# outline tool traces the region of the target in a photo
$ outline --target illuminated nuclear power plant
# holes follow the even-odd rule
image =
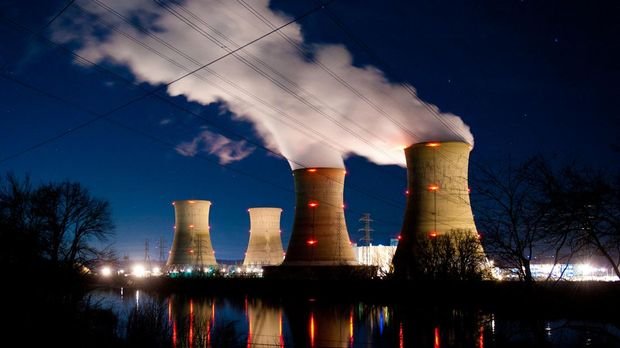
[[[431,238],[450,233],[478,236],[470,204],[468,180],[468,164],[471,145],[463,142],[449,141],[451,142],[429,142],[415,144],[405,149],[408,175],[407,203],[399,243],[393,261],[396,274],[405,277],[415,276],[417,262],[416,258],[420,253],[420,241],[425,238]],[[478,242],[481,252],[483,247]]]
[[[322,266],[357,265],[347,230],[344,213],[343,196],[345,172],[344,168],[304,168],[293,171],[296,195],[296,204],[294,220],[291,236],[283,265],[288,266]]]
[[[248,245],[243,264],[245,266],[278,265],[282,263],[284,255],[282,243],[280,235],[280,216],[283,209],[277,208],[260,207],[262,208],[252,208],[248,209],[250,217],[250,235]]]
[[[203,269],[206,266],[212,266],[216,265],[215,253],[212,246],[210,236],[209,214],[210,210],[211,202],[204,200],[181,200],[172,202],[174,207],[175,215],[174,237],[171,249],[166,265],[167,271],[199,269]]]

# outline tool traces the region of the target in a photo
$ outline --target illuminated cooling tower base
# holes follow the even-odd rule
[[[174,238],[166,266],[167,271],[181,271],[204,270],[204,267],[212,266],[216,265],[215,253],[212,246],[210,237],[209,214],[211,202],[204,200],[182,200],[173,202],[175,214]]]
[[[293,171],[295,183],[296,201],[295,216],[291,236],[285,257],[281,267],[265,267],[265,277],[292,278],[322,278],[353,277],[360,272],[364,273],[367,267],[358,266],[351,244],[345,220],[343,198],[345,172],[344,168],[304,168]]]
[[[403,278],[416,278],[424,271],[422,266],[426,260],[421,260],[430,239],[447,236],[455,240],[465,239],[474,241],[477,252],[483,255],[482,246],[477,240],[478,236],[470,204],[468,180],[468,164],[471,147],[467,142],[431,142],[415,144],[405,149],[407,163],[408,177],[407,202],[400,239],[393,262],[396,275]]]
[[[248,245],[243,264],[245,266],[254,266],[277,265],[282,263],[284,254],[280,234],[280,216],[283,209],[277,208],[263,208],[252,208],[248,209],[250,216],[250,235]]]

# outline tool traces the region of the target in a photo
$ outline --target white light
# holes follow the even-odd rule
[[[152,270],[153,274],[159,275],[160,273],[161,275],[161,268],[159,267],[154,267]]]
[[[106,266],[101,269],[101,275],[104,277],[108,277],[112,275],[112,269],[110,267]]]
[[[146,275],[146,271],[145,267],[141,264],[135,264],[132,269],[132,274],[136,277],[145,277]]]

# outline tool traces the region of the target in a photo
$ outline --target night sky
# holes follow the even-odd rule
[[[4,1],[0,5],[0,173],[11,171],[21,176],[29,174],[36,183],[69,179],[83,183],[96,196],[110,201],[116,226],[114,245],[120,256],[143,257],[144,241],[149,239],[152,259],[157,259],[159,238],[163,238],[167,249],[172,240],[174,220],[172,200],[201,199],[211,200],[211,235],[217,259],[242,259],[250,230],[247,208],[261,206],[282,207],[283,244],[288,244],[294,211],[293,181],[290,166],[248,118],[238,117],[225,101],[199,102],[188,100],[183,92],[166,93],[164,71],[146,68],[155,53],[149,51],[125,60],[96,57],[96,50],[118,53],[121,58],[128,50],[107,43],[119,32],[102,28],[97,15],[87,12],[98,4],[84,0],[77,0],[56,17],[69,1]],[[386,84],[412,86],[421,100],[438,107],[441,112],[457,115],[469,126],[476,141],[471,160],[478,165],[499,166],[541,153],[560,163],[572,162],[604,170],[618,170],[619,158],[620,4],[612,1],[360,1],[338,0],[307,15],[296,24],[309,53],[297,63],[314,67],[320,47],[338,47],[350,53],[354,70],[382,71]],[[399,233],[405,201],[406,169],[396,165],[378,165],[354,153],[344,161],[348,172],[345,191],[347,225],[353,242],[361,238],[359,218],[369,212],[374,220],[374,244],[385,244]],[[135,0],[133,9],[123,1],[99,0],[104,5],[126,16],[129,22],[115,28],[126,31],[130,25],[164,35],[173,25],[180,33],[192,31],[186,23],[157,22],[166,10],[151,1]],[[317,7],[317,0],[269,2],[247,0],[238,2],[216,1],[211,5],[241,19],[252,15],[247,7],[284,18],[280,25]],[[271,82],[232,69],[225,60],[235,59],[230,55],[210,68],[251,92],[262,93]],[[270,31],[268,27],[253,30],[243,23],[219,21],[242,45]],[[295,78],[294,65],[284,62],[272,67],[285,77]],[[389,110],[389,95],[362,95]],[[329,90],[321,102],[337,103],[340,95]],[[232,109],[252,113],[257,104],[248,103]],[[323,122],[318,111],[303,127]],[[388,119],[378,118],[370,127],[379,131]],[[98,42],[86,51],[85,32]],[[87,54],[98,66],[81,61],[75,54]],[[205,62],[227,53],[213,49]],[[285,112],[296,113],[285,101],[277,106]],[[141,16],[140,3],[156,9]],[[162,86],[156,93],[132,102],[157,86]],[[209,24],[210,14],[192,13]],[[190,88],[199,92],[202,87],[198,82]],[[336,86],[336,81],[325,81],[325,86]],[[203,43],[192,42],[198,51]],[[355,121],[362,114],[348,115]]]

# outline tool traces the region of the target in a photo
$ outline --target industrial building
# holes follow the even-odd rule
[[[173,202],[175,215],[174,236],[172,245],[166,266],[168,272],[174,271],[203,270],[207,267],[216,265],[215,253],[211,244],[210,233],[209,215],[211,202],[204,200],[179,200]]]
[[[344,181],[346,171],[342,168],[303,168],[292,171],[295,181],[296,203],[294,221],[290,240],[283,264],[285,266],[334,266],[353,265],[357,264],[350,241],[345,220],[343,199]]]
[[[245,266],[254,266],[277,265],[281,264],[284,257],[284,253],[281,239],[280,220],[282,209],[278,208],[262,207],[248,209],[250,217],[250,233],[248,245],[243,264]]]
[[[421,246],[424,239],[432,238],[446,234],[458,234],[464,236],[478,236],[470,203],[468,180],[468,170],[469,154],[472,147],[467,143],[455,141],[445,142],[427,142],[415,144],[405,149],[408,177],[407,200],[400,240],[393,260],[395,273],[401,277],[410,278],[415,277],[421,260],[417,259],[421,253]],[[478,241],[480,253],[483,248]]]

